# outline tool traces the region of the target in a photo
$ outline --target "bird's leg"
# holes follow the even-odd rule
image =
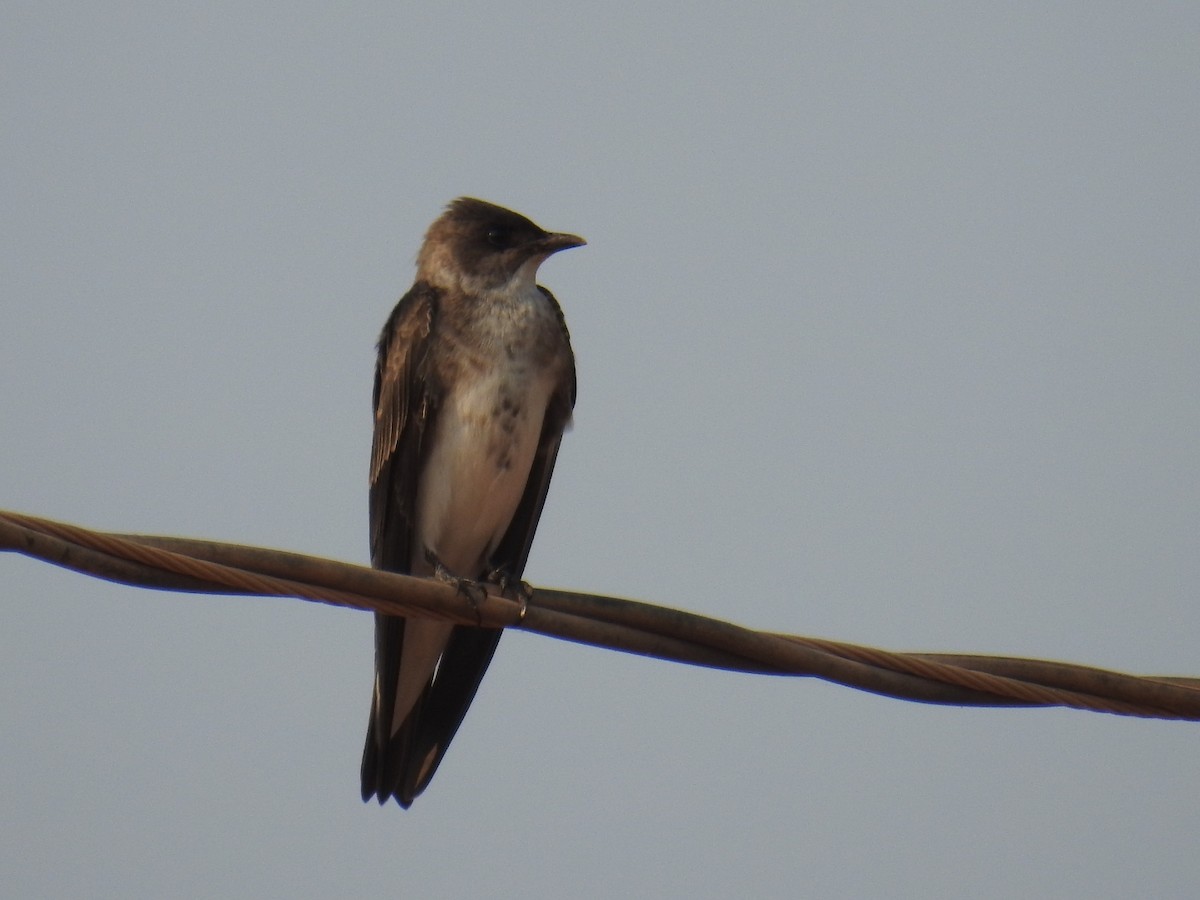
[[[487,588],[485,583],[476,580],[455,575],[447,569],[434,552],[428,548],[424,548],[426,561],[434,568],[434,578],[440,582],[454,586],[457,592],[467,600],[475,611],[478,622],[482,625],[482,616],[481,605],[487,596]]]

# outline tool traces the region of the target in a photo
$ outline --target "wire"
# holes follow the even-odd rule
[[[130,585],[177,591],[290,597],[396,615],[423,617],[493,628],[515,628],[568,640],[667,660],[750,673],[815,677],[878,694],[920,702],[972,706],[1057,706],[1132,716],[1200,721],[1200,678],[1134,676],[1090,667],[1035,659],[957,654],[901,653],[828,640],[752,630],[712,618],[631,600],[537,587],[528,598],[504,596],[491,584],[480,597],[470,596],[448,584],[305,555],[233,544],[158,536],[102,533],[58,522],[0,510],[0,547],[80,572]]]

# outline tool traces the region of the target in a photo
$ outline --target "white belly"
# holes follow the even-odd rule
[[[553,384],[549,378],[526,373],[525,378],[502,378],[497,375],[463,379],[467,384],[447,397],[438,411],[428,459],[419,481],[416,512],[416,542],[413,552],[414,573],[425,568],[425,549],[430,549],[450,572],[461,577],[480,578],[487,574],[490,557],[508,528],[525,489]]]

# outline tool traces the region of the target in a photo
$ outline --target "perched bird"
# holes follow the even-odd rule
[[[415,575],[512,582],[521,579],[564,431],[570,420],[576,393],[574,358],[561,308],[550,292],[535,283],[538,268],[551,254],[586,243],[580,236],[547,232],[516,212],[473,198],[459,198],[430,226],[417,259],[416,281],[387,319],[379,343],[373,395],[375,422],[370,471],[370,536],[373,567]],[[474,696],[500,638],[498,630],[376,614],[376,679],[361,772],[363,800],[394,797],[406,809],[429,783]]]

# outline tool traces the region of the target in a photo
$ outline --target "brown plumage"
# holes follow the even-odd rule
[[[547,233],[520,214],[481,201],[462,197],[431,225],[419,255],[416,282],[391,313],[380,338],[374,390],[375,426],[370,469],[371,562],[377,568],[419,575],[431,575],[430,553],[453,575],[481,581],[497,570],[513,580],[521,578],[563,434],[575,401],[575,364],[563,315],[552,294],[534,283],[538,266],[552,253],[585,243],[577,236]],[[432,777],[471,702],[495,650],[501,632],[426,620],[376,615],[376,683],[362,765],[362,796],[409,806]]]

